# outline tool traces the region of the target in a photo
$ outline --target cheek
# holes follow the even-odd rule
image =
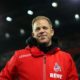
[[[50,31],[50,36],[53,36],[54,34],[54,32],[52,31]]]
[[[49,38],[52,38],[53,34],[53,33],[50,32],[48,35]]]
[[[49,34],[47,35],[51,35],[52,34],[51,31],[46,32]]]
[[[37,38],[38,34],[36,33],[34,33],[33,36],[35,38]]]

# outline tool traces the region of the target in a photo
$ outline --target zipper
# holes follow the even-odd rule
[[[43,80],[46,80],[46,55],[44,55],[43,58]]]

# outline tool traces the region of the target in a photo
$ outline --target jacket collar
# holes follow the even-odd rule
[[[25,48],[29,49],[30,53],[31,51],[32,56],[37,57],[44,56],[46,54],[46,55],[50,55],[55,53],[61,49],[59,47],[55,47],[55,48],[47,52],[48,53],[45,53],[38,48],[39,47],[34,46],[32,47],[28,46]]]

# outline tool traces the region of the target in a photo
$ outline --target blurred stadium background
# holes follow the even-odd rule
[[[14,53],[15,51],[16,50],[21,49],[25,47],[26,47],[26,42],[27,38],[31,35],[31,22],[34,17],[39,15],[43,15],[48,17],[52,20],[54,27],[55,31],[55,35],[58,40],[59,45],[61,46],[63,50],[70,52],[75,62],[79,76],[80,76],[80,0],[0,0],[0,70],[4,67],[6,63]]]

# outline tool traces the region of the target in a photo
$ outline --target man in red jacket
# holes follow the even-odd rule
[[[54,29],[52,28],[52,24],[49,18],[48,18],[44,16],[37,16],[37,17],[33,19],[32,24],[32,38],[29,40],[28,45],[25,49],[15,51],[15,53],[12,57],[8,62],[5,67],[0,73],[0,80],[78,80],[78,76],[74,61],[72,59],[70,55],[70,54],[67,53],[63,51],[59,48],[57,46],[54,41]]]

